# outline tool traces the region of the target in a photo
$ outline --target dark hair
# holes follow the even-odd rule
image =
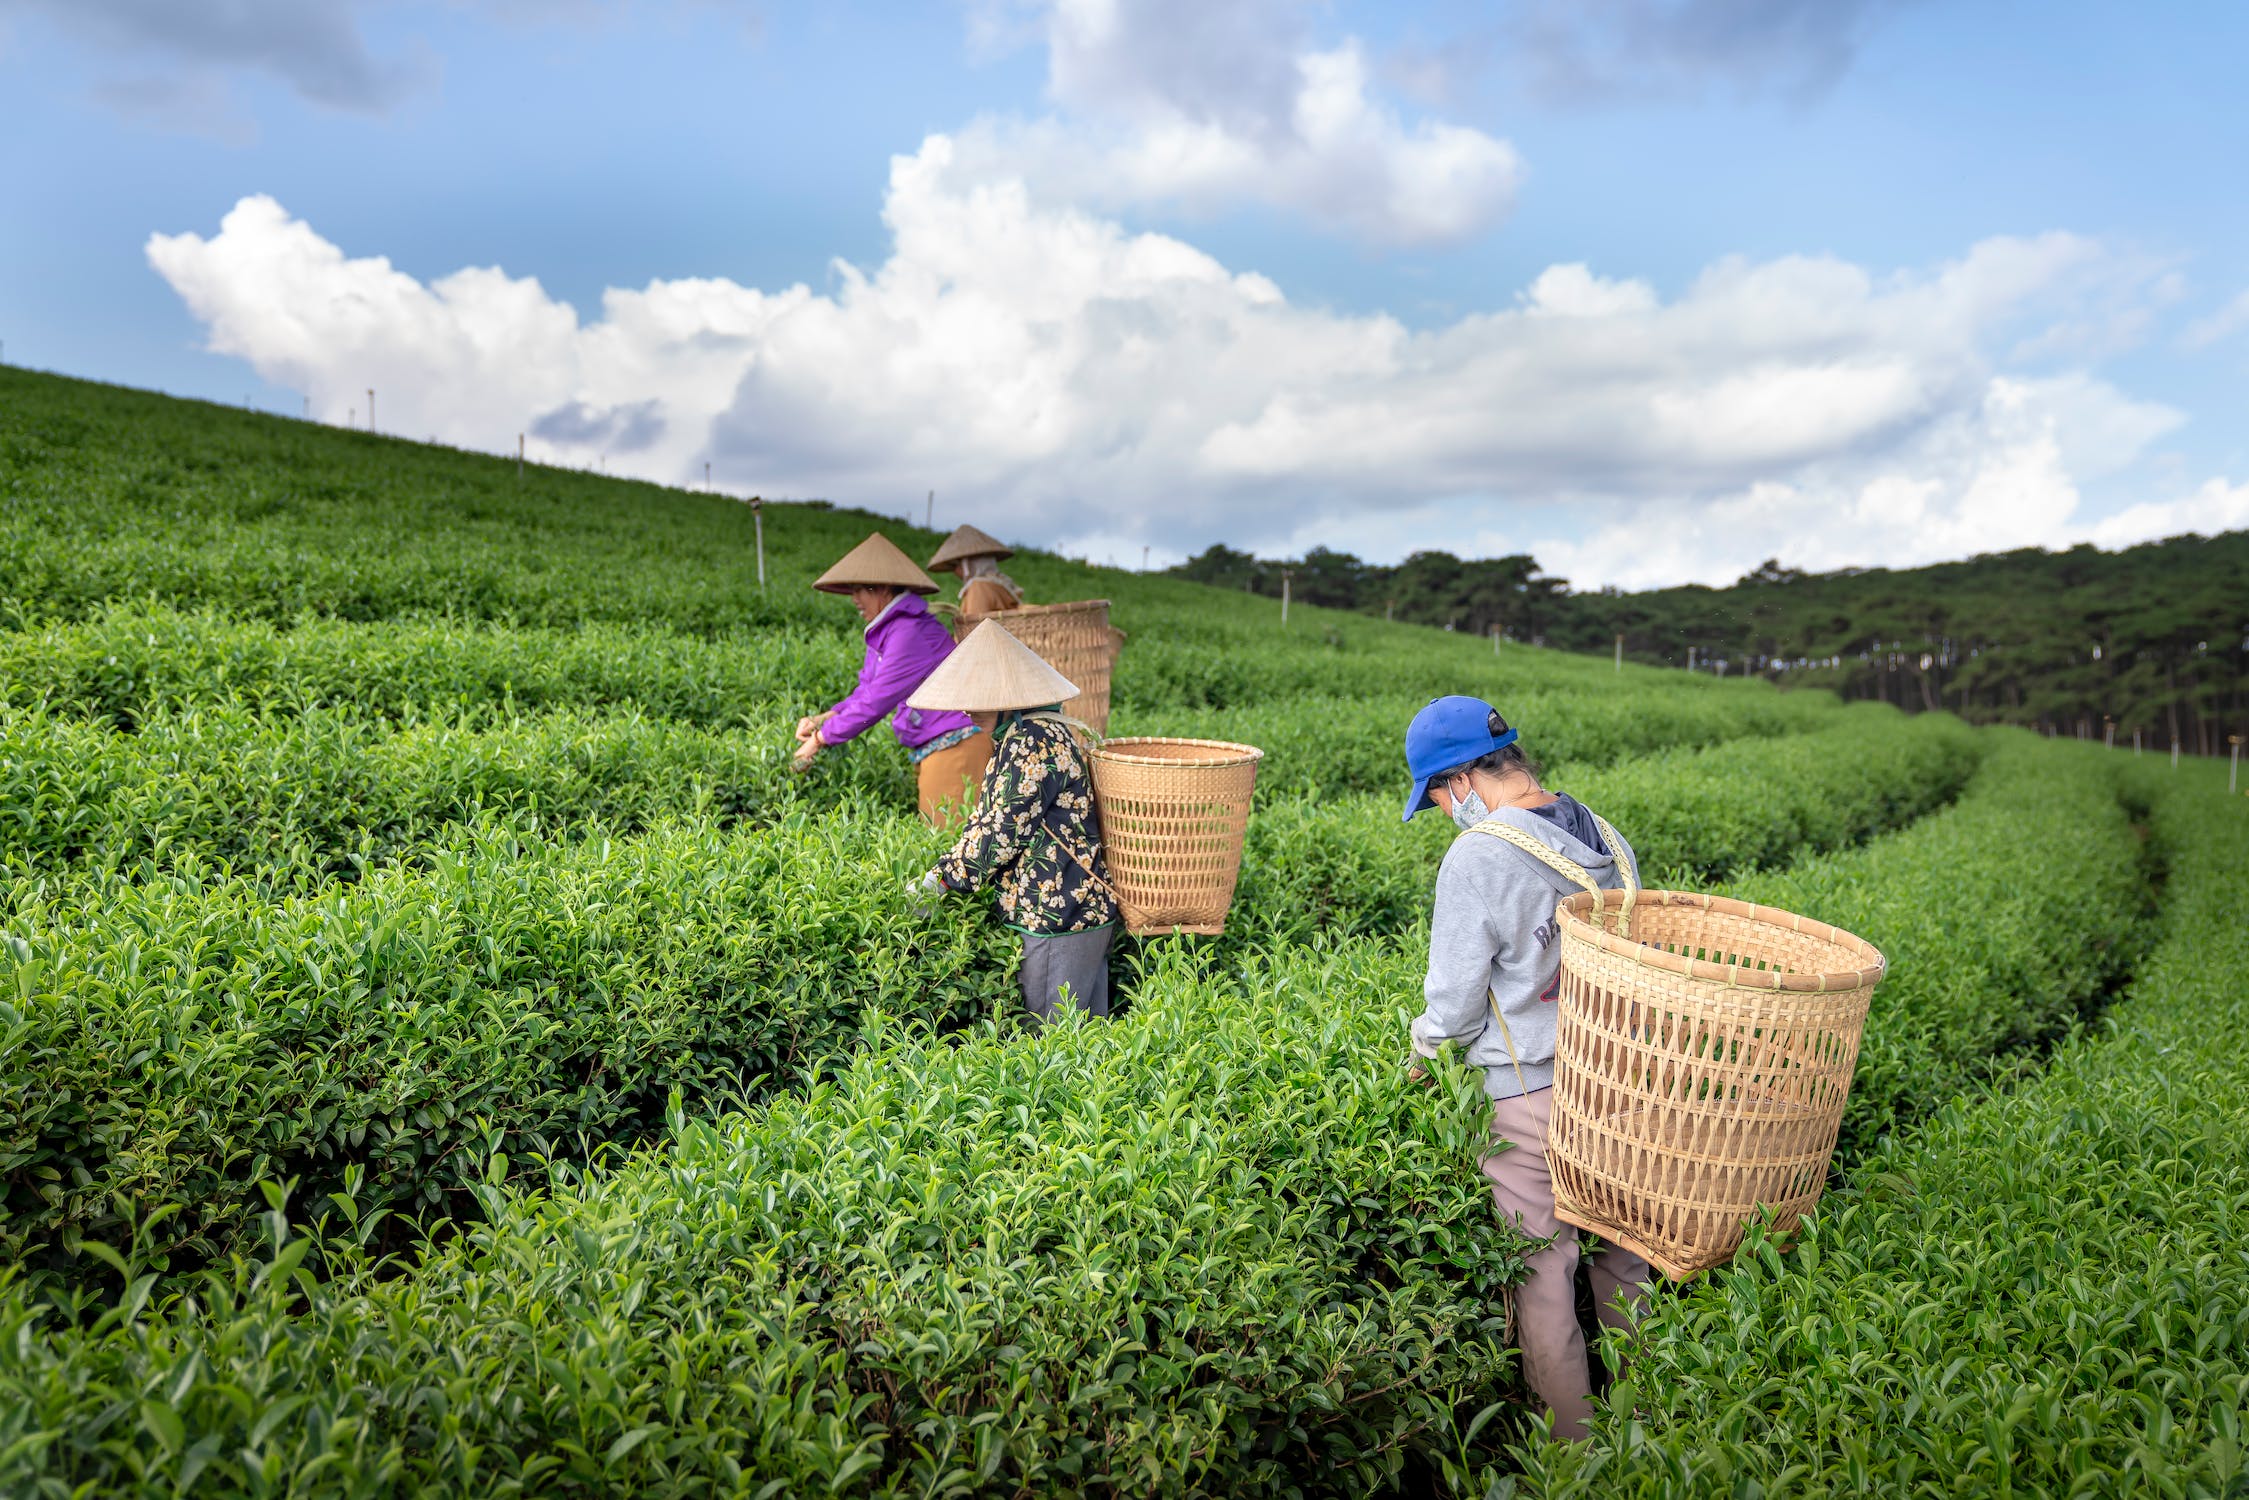
[[[1541,766],[1524,751],[1519,744],[1512,744],[1446,771],[1437,780],[1443,780],[1465,772],[1480,772],[1496,777],[1501,777],[1518,771],[1537,781],[1541,774]]]

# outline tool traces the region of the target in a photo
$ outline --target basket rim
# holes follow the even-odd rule
[[[1111,608],[1111,601],[1106,599],[1063,601],[1045,604],[1024,604],[1008,610],[992,611],[978,615],[977,619],[1002,617],[1002,624],[1006,615],[1051,614],[1066,612],[1086,612],[1098,609],[1105,610]]]
[[[1872,943],[1846,930],[1778,908],[1704,893],[1643,889],[1582,892],[1560,900],[1556,911],[1565,932],[1639,964],[1737,988],[1820,993],[1843,991],[1876,985],[1886,974],[1888,960]],[[1718,963],[1677,954],[1605,931],[1584,915],[1596,907],[1621,909],[1629,901],[1635,906],[1691,906],[1813,936],[1854,951],[1871,961],[1858,968],[1814,973],[1793,973]]]
[[[1105,739],[1090,752],[1094,758],[1112,760],[1122,764],[1173,767],[1225,767],[1258,762],[1266,752],[1257,747],[1240,743],[1174,736],[1125,736]],[[1208,757],[1190,758],[1132,754],[1127,748],[1136,745],[1162,745],[1202,747],[1214,752]]]

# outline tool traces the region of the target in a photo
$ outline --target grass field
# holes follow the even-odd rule
[[[0,1493],[217,1495],[1380,1494],[2247,1493],[2239,1428],[2249,1397],[2249,1103],[2232,1036],[2249,929],[2249,807],[2213,769],[1629,666],[1317,611],[1033,554],[1008,564],[1036,600],[1106,597],[1125,632],[1111,731],[1242,738],[1267,749],[1236,908],[1223,938],[1122,944],[1118,1019],[1032,1034],[1017,1020],[1010,939],[969,902],[917,919],[898,890],[941,846],[914,816],[906,761],[880,731],[794,777],[788,728],[852,681],[858,621],[808,580],[875,526],[924,557],[938,537],[897,521],[815,507],[768,506],[763,590],[746,505],[0,369]],[[1450,828],[1398,822],[1403,724],[1440,692],[1490,696],[1549,771],[1634,840],[1650,881],[1725,891],[1839,922],[1889,954],[1823,1212],[1788,1251],[1758,1240],[1730,1270],[1657,1298],[1592,1443],[1556,1449],[1526,1422],[1506,1318],[1521,1259],[1474,1171],[1484,1120],[1474,1075],[1451,1067],[1433,1093],[1404,1085],[1404,1018],[1418,1006],[1429,892]]]

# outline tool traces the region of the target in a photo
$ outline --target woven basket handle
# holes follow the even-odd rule
[[[1625,882],[1626,899],[1620,911],[1619,931],[1621,936],[1631,939],[1637,905],[1637,895],[1641,887],[1635,862],[1615,828],[1598,814],[1592,813],[1593,818],[1619,868]]]
[[[1583,866],[1567,858],[1526,832],[1495,818],[1474,824],[1470,831],[1497,837],[1521,849],[1599,899],[1601,887]],[[1637,871],[1614,828],[1596,813],[1594,819],[1626,882],[1626,901],[1622,910],[1624,933],[1628,938],[1638,885]],[[1495,991],[1487,987],[1487,1001],[1491,1014],[1498,1025],[1521,1091],[1529,1093],[1511,1034],[1498,1003]]]
[[[1601,887],[1584,867],[1555,851],[1530,834],[1496,818],[1474,824],[1469,831],[1499,838],[1521,849],[1594,896],[1598,904]],[[1620,911],[1621,934],[1629,938],[1639,884],[1637,871],[1614,827],[1596,813],[1592,815],[1625,880],[1626,899]]]

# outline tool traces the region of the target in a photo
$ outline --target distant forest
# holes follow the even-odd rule
[[[1619,638],[1630,660],[1721,674],[1755,673],[1790,686],[1828,687],[1848,699],[1881,699],[1911,711],[1947,709],[1973,721],[2017,723],[2057,734],[2102,738],[2112,725],[2120,745],[2137,730],[2148,747],[2222,755],[2227,735],[2249,733],[2249,531],[2208,538],[2185,536],[2111,553],[2086,545],[2060,552],[2026,549],[1915,569],[1803,573],[1769,561],[1729,587],[1686,586],[1639,593],[1573,591],[1526,554],[1468,562],[1439,551],[1417,552],[1395,567],[1368,564],[1351,555],[1317,548],[1300,559],[1268,560],[1218,545],[1170,571],[1185,578],[1280,597],[1285,575],[1294,600],[1579,652],[1611,652]]]

